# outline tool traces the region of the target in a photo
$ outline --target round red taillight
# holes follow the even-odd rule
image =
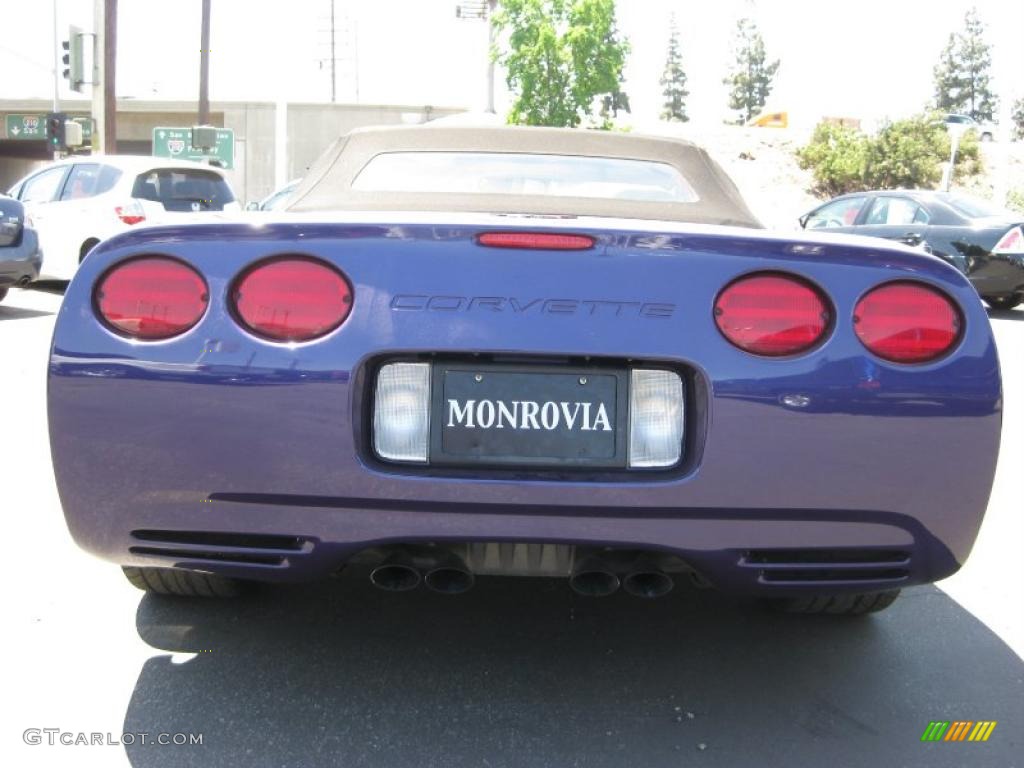
[[[820,342],[830,327],[831,317],[830,304],[820,291],[802,279],[787,275],[772,273],[761,273],[741,278],[728,285],[717,297],[714,307],[715,322],[722,333],[733,345],[753,354],[772,357],[794,355],[808,350]]]
[[[308,341],[325,335],[341,325],[349,315],[353,300],[353,291],[347,279],[340,271],[321,261],[307,257],[279,257],[256,265],[243,272],[236,281],[232,290],[232,302],[238,318],[246,328],[257,335],[274,341],[289,342]]]
[[[859,339],[872,353],[885,360],[900,363],[922,363],[936,359],[947,353],[959,339],[962,326],[962,318],[956,305],[945,294],[934,288],[917,282],[894,282],[877,287],[861,298],[854,310],[854,329]]]
[[[98,282],[94,295],[97,312],[109,327],[119,334],[142,340],[162,340],[181,334],[197,324],[207,309],[209,298],[207,286],[202,276],[190,266],[171,258],[159,256],[149,256],[130,260],[114,266]]]

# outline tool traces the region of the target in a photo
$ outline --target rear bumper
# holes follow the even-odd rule
[[[792,380],[692,385],[686,457],[676,472],[615,478],[486,470],[415,469],[383,465],[368,454],[365,421],[370,363],[358,365],[353,376],[267,378],[223,370],[199,375],[152,364],[141,368],[109,360],[74,361],[55,356],[50,377],[50,427],[58,482],[70,530],[80,546],[115,563],[196,568],[262,581],[302,581],[327,576],[364,549],[399,543],[532,542],[659,551],[675,555],[717,588],[737,593],[764,594],[879,589],[938,580],[955,572],[970,551],[985,509],[997,452],[1000,415],[996,398],[929,398],[918,391],[894,403],[868,395],[859,403],[829,401],[827,380],[802,379],[797,390],[812,403],[806,410],[784,406],[781,394],[794,388]],[[880,551],[885,568],[869,557],[815,578],[774,579],[749,553],[763,550],[799,551],[788,568],[784,557],[773,565],[790,571],[818,562],[807,551]],[[217,544],[183,542],[176,533],[233,535]],[[281,537],[288,545],[250,546],[251,536]]]
[[[682,570],[692,570],[712,586],[731,593],[770,595],[890,589],[942,579],[960,568],[953,554],[916,521],[891,514],[825,511],[681,510],[608,509],[553,512],[548,508],[501,504],[463,509],[456,503],[438,507],[341,498],[218,495],[195,502],[203,512],[183,517],[180,504],[167,505],[166,514],[146,514],[147,523],[174,525],[171,530],[145,529],[128,534],[122,529],[98,554],[124,564],[201,569],[241,578],[277,582],[299,582],[328,577],[365,549],[410,543],[458,544],[479,542],[569,544],[579,549],[606,548],[654,552],[679,559]],[[190,526],[201,529],[213,516],[218,520],[218,531],[246,532],[240,535],[182,533]],[[561,573],[544,567],[538,575],[569,575],[570,559]]]
[[[27,232],[23,233],[21,244],[14,247],[0,249],[0,287],[6,287],[30,282],[38,278],[42,264],[42,254],[37,246],[37,242],[34,232]]]
[[[978,267],[971,270],[968,274],[968,278],[979,294],[984,297],[995,297],[1000,298],[1024,293],[1024,255],[1007,255],[989,254]]]

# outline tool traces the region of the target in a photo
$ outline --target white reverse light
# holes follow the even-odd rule
[[[395,461],[426,463],[428,459],[430,410],[430,363],[393,363],[381,367],[378,373],[374,406],[373,433],[374,447],[377,455],[384,459]]]
[[[629,467],[650,468],[667,467],[677,464],[681,457],[684,420],[683,385],[678,373],[662,370],[632,369],[631,374],[630,397]]]

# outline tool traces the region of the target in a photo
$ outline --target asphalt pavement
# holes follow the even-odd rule
[[[5,698],[0,763],[11,766],[388,766],[510,766],[836,766],[1024,766],[1024,580],[1019,470],[1024,451],[1024,368],[1024,309],[991,314],[1002,358],[1006,399],[1002,452],[993,497],[976,549],[962,572],[936,586],[910,588],[888,611],[863,619],[777,616],[749,603],[683,585],[661,600],[643,601],[621,594],[599,600],[576,597],[562,581],[481,578],[472,592],[456,597],[423,592],[392,595],[375,591],[359,572],[313,586],[264,588],[234,603],[143,597],[113,567],[76,550],[65,529],[49,459],[45,406],[45,367],[59,295],[14,290],[0,306],[1,498],[6,525],[3,641]],[[986,743],[921,743],[921,734],[932,720],[992,720],[998,723]],[[142,744],[142,733],[149,740],[202,737],[202,745]]]

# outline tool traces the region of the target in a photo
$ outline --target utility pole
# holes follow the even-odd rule
[[[331,84],[331,102],[336,103],[336,46],[335,13],[335,0],[330,0],[330,50]]]
[[[60,111],[59,106],[59,81],[61,69],[60,66],[60,54],[61,46],[59,40],[58,29],[57,0],[53,0],[52,6],[53,26],[53,43],[54,59],[53,82],[53,94],[52,111],[56,113]]]
[[[488,28],[488,46],[486,54],[488,62],[487,75],[487,99],[485,111],[492,114],[496,113],[495,106],[495,87],[494,83],[495,73],[495,64],[492,53],[496,40],[495,28],[493,22],[493,17],[497,9],[498,0],[488,0],[488,13],[485,22]]]
[[[209,69],[211,0],[202,0],[201,45],[199,97],[198,124],[205,125],[209,123],[209,108],[208,87]]]
[[[117,15],[117,0],[105,0],[105,9],[102,28],[103,32],[102,59],[103,72],[101,76],[103,99],[103,136],[101,150],[107,154],[116,154],[116,99],[115,95],[116,75]]]
[[[499,0],[462,0],[456,6],[456,17],[463,19],[476,19],[483,20],[487,27],[487,37],[488,43],[486,52],[487,60],[486,81],[487,91],[486,112],[495,113],[495,90],[494,86],[495,64],[491,53],[496,41],[496,35],[492,21],[494,15],[497,11]]]

